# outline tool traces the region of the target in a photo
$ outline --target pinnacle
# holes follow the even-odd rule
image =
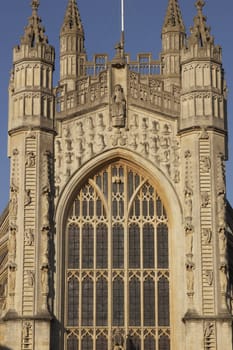
[[[210,27],[207,26],[206,22],[206,18],[203,14],[203,8],[205,5],[205,1],[203,0],[197,0],[195,4],[195,5],[197,9],[197,16],[195,16],[194,20],[194,24],[192,28],[191,29],[191,34],[189,39],[189,43],[192,44],[196,44],[202,47],[206,45],[207,44],[213,44],[214,42],[213,36],[211,36],[210,31]]]
[[[83,34],[83,28],[80,15],[77,4],[76,0],[69,0],[66,11],[63,24],[61,30],[62,33],[69,31],[74,29],[75,30],[81,31]]]
[[[184,31],[185,31],[185,27],[183,21],[180,8],[179,5],[178,0],[169,0],[169,1],[165,18],[163,28],[163,32],[167,30],[168,29],[172,30],[173,29],[178,29]]]
[[[39,43],[43,44],[47,44],[48,43],[48,39],[46,35],[45,34],[45,30],[41,23],[41,19],[38,15],[38,9],[40,4],[39,0],[32,0],[31,4],[32,10],[32,14],[30,18],[29,17],[29,22],[25,29],[23,37],[21,39],[21,44],[27,44],[31,46],[32,47]]]

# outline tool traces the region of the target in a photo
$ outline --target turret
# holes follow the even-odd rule
[[[44,32],[44,28],[41,23],[41,19],[38,15],[39,0],[32,0],[32,14],[26,27],[19,46],[16,46],[13,51],[13,68],[10,82],[9,95],[10,112],[9,119],[9,128],[10,132],[19,128],[29,127],[33,128],[36,127],[53,128],[54,109],[53,86],[54,55],[54,48],[48,44],[48,39]]]
[[[165,78],[165,88],[168,89],[171,83],[180,85],[180,57],[181,49],[184,48],[186,35],[185,32],[185,28],[182,17],[180,8],[177,0],[169,0],[169,2],[163,26],[162,31],[162,51],[161,55],[162,63],[162,72]]]
[[[84,43],[84,33],[83,26],[81,22],[80,14],[77,5],[76,0],[69,0],[64,19],[61,29],[60,36],[60,84],[67,84],[67,90],[74,90],[75,86],[75,82],[78,77],[85,75],[84,65],[86,58]]]
[[[206,18],[203,14],[202,10],[205,3],[203,0],[196,1],[197,14],[194,19],[194,24],[191,29],[191,33],[187,43],[187,48],[184,48],[182,56],[182,85],[181,108],[181,116],[180,129],[186,129],[191,127],[200,126],[205,127],[209,126],[224,130],[225,128],[225,90],[224,73],[222,67],[221,47],[215,45],[213,36],[211,35],[210,30],[206,23]]]
[[[50,216],[53,211],[53,166],[54,124],[54,97],[53,90],[54,48],[49,45],[38,12],[39,0],[32,0],[32,12],[19,45],[13,49],[13,67],[9,89],[9,101],[11,107],[9,111],[9,154],[11,167],[10,180],[9,233],[8,250],[9,254],[7,303],[4,318],[8,325],[9,329],[14,329],[14,334],[12,338],[12,332],[6,333],[5,342],[9,348],[13,349],[50,350],[50,324],[52,308],[52,302],[49,298],[50,293],[51,277],[48,272],[51,265],[51,257],[49,243],[53,229],[53,220]]]

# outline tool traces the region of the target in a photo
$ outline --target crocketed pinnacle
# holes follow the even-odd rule
[[[48,39],[46,35],[45,34],[45,30],[41,23],[41,18],[38,16],[39,0],[32,0],[31,6],[32,8],[32,14],[30,18],[29,17],[29,22],[25,29],[23,37],[21,39],[21,44],[26,44],[31,46],[32,47],[38,44],[46,44],[48,43]]]
[[[207,45],[208,44],[214,44],[214,39],[212,35],[211,37],[210,31],[210,27],[207,26],[206,22],[206,18],[203,14],[202,10],[205,5],[205,1],[203,0],[199,0],[197,1],[196,1],[195,5],[197,9],[197,16],[195,16],[194,20],[194,24],[192,28],[191,29],[191,34],[189,40],[189,44],[193,45],[197,45],[201,47],[203,47]]]
[[[185,28],[181,13],[180,7],[178,1],[179,0],[169,0],[169,1],[165,18],[162,31],[165,32],[169,30],[177,29],[183,32],[185,31]]]
[[[61,34],[68,32],[72,30],[75,30],[83,34],[84,32],[82,24],[80,15],[77,4],[76,0],[69,0],[66,11],[63,23],[61,30]]]

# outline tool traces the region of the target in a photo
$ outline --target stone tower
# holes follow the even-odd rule
[[[196,1],[197,13],[189,36],[187,36],[178,0],[169,0],[162,31],[162,48],[159,60],[154,60],[151,54],[139,54],[133,62],[125,52],[123,32],[112,61],[104,54],[96,54],[91,62],[87,60],[84,44],[84,31],[76,0],[69,0],[60,33],[60,82],[53,88],[54,50],[49,44],[38,14],[39,0],[32,0],[32,13],[19,46],[14,49],[13,67],[9,89],[9,154],[11,161],[10,201],[9,207],[0,220],[0,257],[4,256],[0,273],[0,343],[4,349],[17,350],[232,350],[232,263],[228,252],[233,249],[232,222],[226,215],[225,162],[227,155],[226,88],[220,47],[215,45],[203,12],[204,0]]]

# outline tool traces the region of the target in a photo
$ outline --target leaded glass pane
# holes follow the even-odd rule
[[[104,278],[100,278],[97,282],[96,287],[96,325],[99,326],[105,326],[107,325],[108,307],[107,301],[108,299],[108,295],[107,282]]]
[[[78,325],[79,305],[79,284],[77,278],[74,276],[73,276],[69,279],[68,284],[68,305],[67,312],[68,310],[67,320],[68,326],[76,326]]]
[[[77,336],[76,336],[73,334],[68,338],[67,343],[67,350],[78,350],[78,341]]]
[[[92,336],[87,335],[83,337],[82,342],[82,348],[80,349],[85,350],[89,350],[93,349],[93,341],[91,337]]]
[[[136,224],[132,224],[129,228],[129,267],[134,269],[135,268],[139,268],[140,266],[140,229],[138,225]]]
[[[87,279],[86,277],[82,283],[82,325],[87,326],[92,326],[93,324],[93,281],[88,277]]]
[[[167,279],[168,278],[162,277],[159,279],[158,286],[158,322],[159,326],[169,326],[169,283]]]
[[[140,309],[141,311],[140,294],[140,282],[135,278],[133,278],[129,283],[129,325],[132,326],[139,326],[141,323],[141,314]]]
[[[168,336],[164,335],[162,335],[159,340],[159,350],[170,350],[170,338],[169,340]]]
[[[144,282],[144,298],[143,302],[144,316],[144,325],[147,326],[155,326],[155,284],[152,278],[147,278]]]
[[[144,343],[144,349],[147,350],[156,350],[156,346],[154,337],[150,335],[149,335],[145,338]]]
[[[157,228],[157,260],[158,268],[168,269],[168,230],[167,226],[163,224],[159,224]]]
[[[93,266],[93,260],[94,256],[93,255],[94,241],[93,232],[93,228],[91,224],[85,224],[82,229],[82,268],[92,268]]]
[[[146,268],[154,268],[154,226],[151,224],[145,224],[143,228],[143,267]]]
[[[112,235],[112,250],[113,260],[112,262],[113,268],[123,268],[124,266],[124,229],[122,225],[118,224],[116,224],[115,226],[114,224]]]
[[[106,337],[102,336],[100,336],[97,338],[96,345],[96,350],[107,350],[108,348],[108,343]]]
[[[68,229],[68,268],[71,269],[78,269],[79,267],[79,260],[80,232],[79,227],[76,225],[70,225]]]
[[[116,326],[123,326],[124,324],[124,284],[121,278],[116,278],[113,283],[113,296],[112,300],[113,314],[113,325]]]
[[[96,266],[98,269],[107,268],[107,266],[108,260],[107,262],[108,257],[107,253],[109,252],[107,251],[108,245],[108,233],[107,226],[103,224],[101,224],[97,226],[96,233]]]

